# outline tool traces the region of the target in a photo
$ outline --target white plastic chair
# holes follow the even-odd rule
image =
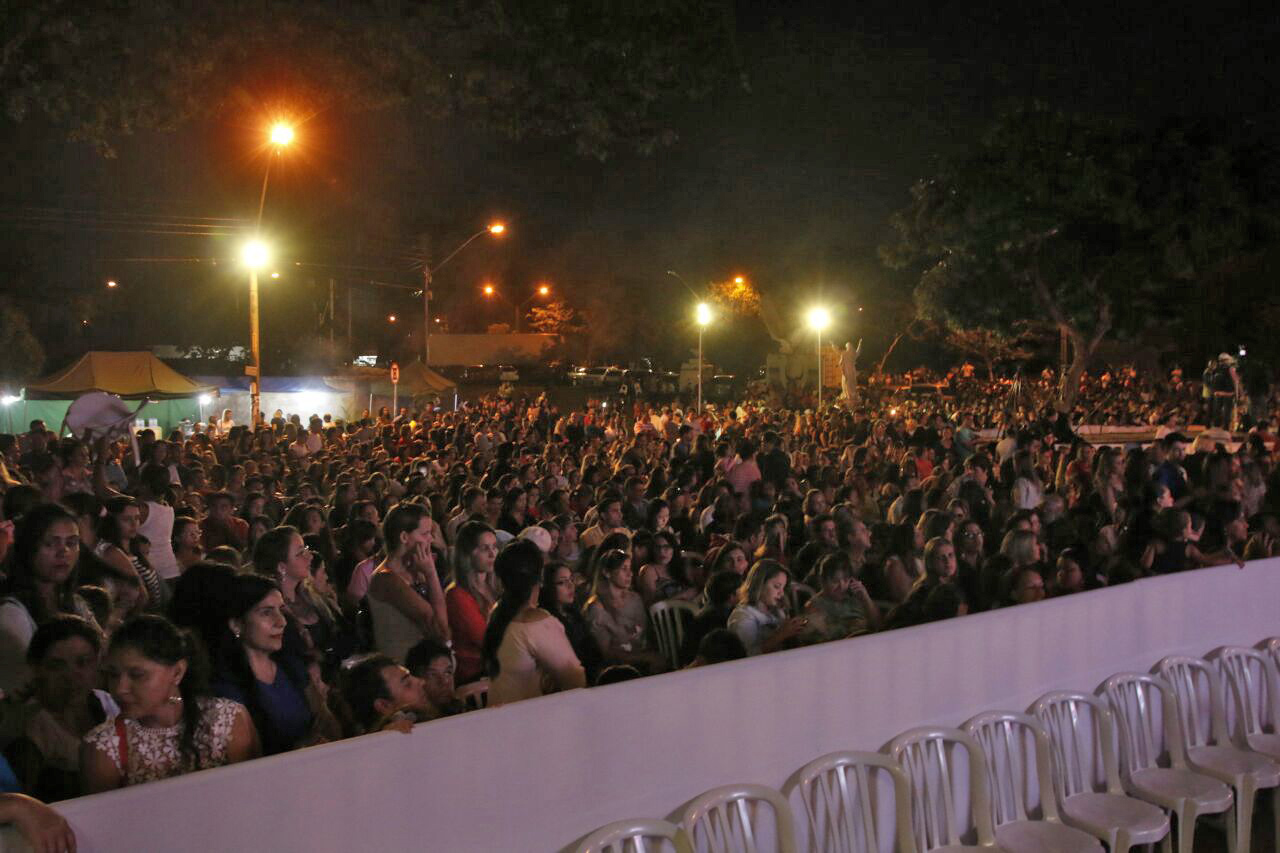
[[[460,701],[470,710],[478,710],[487,707],[487,699],[490,683],[488,679],[480,679],[457,688],[455,692],[455,698]]]
[[[989,780],[993,810],[993,822],[996,845],[1010,853],[1052,850],[1058,853],[1102,853],[1101,842],[1086,832],[1063,824],[1059,817],[1053,792],[1050,746],[1047,734],[1033,717],[1019,713],[995,711],[976,715],[961,726],[982,748]],[[1033,780],[1038,795],[1040,819],[1033,818],[1029,797]]]
[[[736,784],[714,788],[694,798],[683,809],[680,823],[689,837],[693,849],[699,853],[764,853],[769,850],[778,853],[796,853],[794,818],[788,801],[776,789],[754,784]],[[761,846],[767,840],[768,830],[761,826],[759,813],[763,809],[771,810],[773,817],[773,846]]]
[[[1173,688],[1186,755],[1192,769],[1213,777],[1231,786],[1235,797],[1235,821],[1227,823],[1229,845],[1235,853],[1248,853],[1251,849],[1252,816],[1258,790],[1280,786],[1280,766],[1264,756],[1232,745],[1228,734],[1221,685],[1216,671],[1206,660],[1186,656],[1168,656],[1155,665],[1159,673]]]
[[[1266,655],[1257,649],[1242,647],[1223,647],[1210,654],[1209,659],[1215,661],[1223,677],[1225,696],[1230,702],[1236,724],[1234,741],[1237,746],[1254,751],[1280,762],[1280,675]],[[1273,794],[1274,837],[1280,842],[1280,787]]]
[[[827,754],[808,763],[795,772],[784,787],[783,792],[788,799],[797,791],[804,808],[808,827],[808,850],[826,853],[879,853],[891,839],[895,853],[917,853],[911,825],[911,798],[910,785],[904,772],[892,758],[880,753],[842,751]],[[877,783],[886,772],[892,784],[895,821],[891,836],[881,831],[878,819]]]
[[[1058,809],[1064,823],[1089,833],[1105,843],[1110,853],[1126,853],[1132,846],[1168,840],[1171,827],[1170,818],[1161,808],[1125,794],[1120,779],[1111,714],[1102,700],[1086,693],[1071,691],[1055,691],[1040,697],[1030,709],[1046,731],[1051,743]]]
[[[1209,654],[1209,659],[1215,662],[1223,679],[1225,696],[1234,715],[1236,731],[1232,741],[1241,747],[1250,749],[1280,761],[1280,675],[1264,653],[1256,649],[1244,647],[1222,647]]]
[[[683,829],[667,821],[658,819],[634,819],[614,822],[599,828],[582,840],[574,849],[573,853],[660,853],[669,847],[674,849],[674,853],[693,853],[689,840]]]
[[[1270,657],[1275,666],[1280,670],[1280,637],[1271,637],[1259,643],[1258,648]]]
[[[1120,744],[1121,780],[1130,794],[1171,811],[1174,816],[1178,853],[1193,853],[1196,820],[1201,815],[1222,813],[1231,808],[1233,801],[1232,789],[1212,777],[1191,770],[1188,765],[1172,688],[1161,678],[1141,673],[1120,673],[1108,678],[1099,688],[1099,693],[1105,696],[1116,721]]]
[[[697,613],[697,607],[690,602],[679,600],[658,601],[649,607],[649,613],[653,624],[659,652],[665,656],[673,669],[679,668],[680,664],[679,656],[686,624]]]
[[[899,734],[886,746],[886,750],[905,771],[912,788],[912,825],[915,842],[920,853],[935,851],[954,851],[995,847],[984,757],[976,741],[962,730],[936,727],[918,727]],[[955,762],[950,751],[954,746],[964,750],[968,764],[967,787],[969,802],[969,818],[976,844],[967,844],[962,840],[968,826],[959,822],[955,806]]]

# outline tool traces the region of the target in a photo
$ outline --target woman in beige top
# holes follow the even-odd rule
[[[531,540],[515,540],[500,553],[495,563],[495,570],[503,585],[503,594],[489,618],[482,648],[483,660],[491,678],[489,705],[494,706],[539,696],[550,692],[586,686],[585,672],[570,644],[562,623],[548,612],[537,606],[541,585],[542,553]]]

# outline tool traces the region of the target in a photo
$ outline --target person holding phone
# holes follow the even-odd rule
[[[742,641],[749,656],[779,650],[798,638],[808,625],[808,619],[803,617],[787,618],[785,606],[785,591],[791,575],[780,563],[769,559],[760,559],[750,568],[738,594],[738,603],[729,617],[728,626]]]

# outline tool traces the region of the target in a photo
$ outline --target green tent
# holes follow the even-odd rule
[[[156,421],[157,427],[166,431],[175,428],[185,419],[196,420],[200,416],[198,395],[214,392],[213,387],[196,383],[166,365],[151,353],[146,351],[124,352],[91,351],[60,371],[33,381],[26,386],[22,401],[9,401],[0,417],[5,431],[12,433],[25,431],[32,420],[41,419],[50,428],[59,430],[71,402],[83,394],[95,391],[107,392],[139,404],[148,401],[139,417],[147,422]]]

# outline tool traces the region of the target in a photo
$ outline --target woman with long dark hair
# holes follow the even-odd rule
[[[136,576],[146,594],[145,607],[152,610],[162,607],[163,591],[159,577],[149,564],[139,553],[135,541],[138,535],[141,522],[141,505],[132,497],[113,497],[104,501],[105,514],[101,516],[97,528],[98,540],[95,550],[96,555],[115,570],[122,584],[132,583],[132,576]]]
[[[577,587],[572,569],[565,562],[549,561],[544,568],[539,601],[540,607],[553,615],[564,625],[567,637],[576,655],[583,666],[589,683],[594,683],[595,677],[603,666],[603,657],[577,602]]]
[[[674,535],[668,531],[660,531],[652,535],[651,559],[640,567],[636,585],[646,605],[650,606],[656,602],[672,599],[692,601],[700,592],[689,583],[683,571],[683,557],[680,553],[678,544]]]
[[[312,577],[313,563],[317,556],[307,545],[297,530],[289,526],[281,526],[273,529],[261,537],[253,553],[254,570],[261,576],[273,580],[283,597],[285,612],[305,634],[306,647],[311,660],[322,662],[332,658],[339,629],[338,615],[326,600],[315,590]]]
[[[0,603],[0,689],[12,693],[25,685],[30,673],[26,661],[27,649],[39,625],[61,615],[77,615],[98,626],[89,605],[75,592],[78,586],[79,530],[75,516],[57,504],[46,504],[36,507],[23,516],[16,529],[9,575],[5,587],[5,597]]]
[[[489,705],[499,705],[543,695],[545,683],[558,690],[586,686],[585,672],[566,635],[564,625],[550,613],[538,606],[541,584],[543,555],[537,545],[528,540],[516,540],[503,549],[495,562],[495,570],[503,586],[503,594],[489,617],[481,653],[491,680]]]
[[[503,497],[497,527],[511,534],[516,537],[526,525],[527,505],[527,495],[524,489],[517,486],[506,491]]]
[[[123,625],[111,640],[105,672],[110,692],[120,709],[120,715],[95,727],[86,735],[81,750],[82,787],[85,793],[95,793],[242,761],[260,754],[257,733],[245,708],[234,701],[209,696],[204,684],[201,658],[194,640],[161,616],[143,615]]]
[[[269,579],[254,575],[236,576],[229,593],[226,618],[216,645],[213,690],[215,695],[234,700],[246,707],[261,737],[263,752],[269,755],[339,736],[325,707],[319,684],[311,676],[303,659],[285,648],[286,619],[284,599],[277,585]]]

